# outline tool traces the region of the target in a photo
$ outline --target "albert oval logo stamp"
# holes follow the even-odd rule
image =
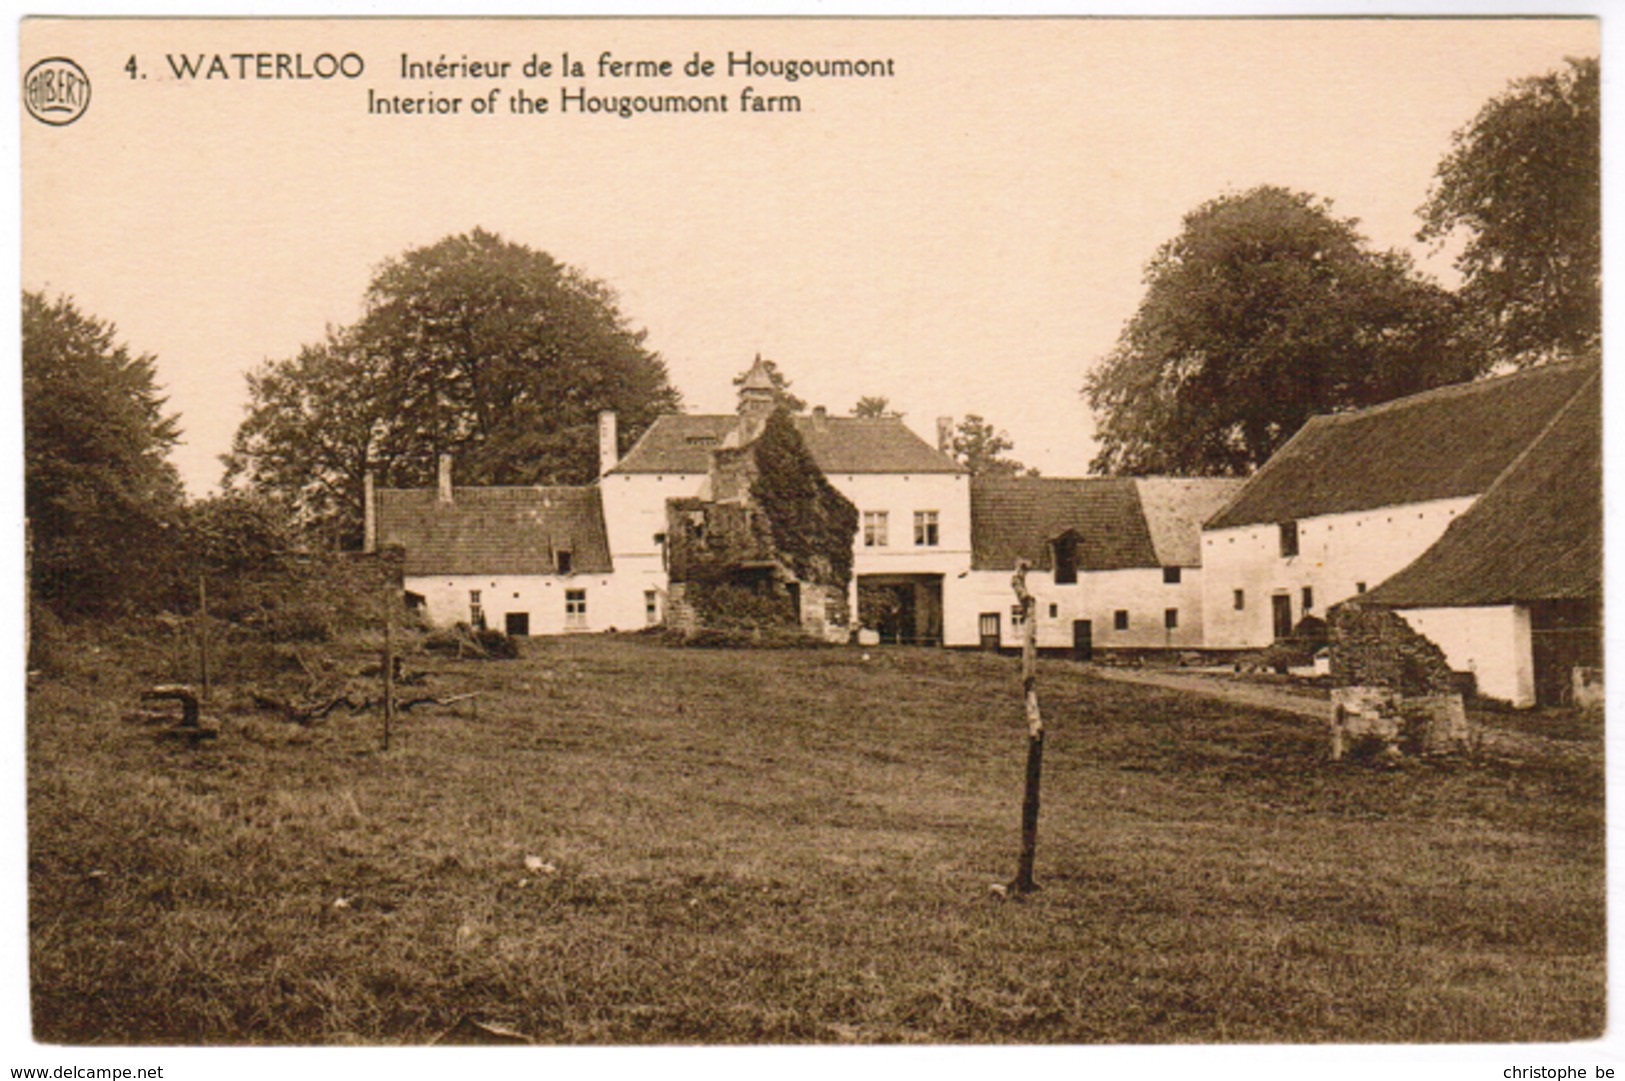
[[[53,126],[64,126],[72,123],[84,114],[91,99],[91,83],[83,69],[73,60],[62,57],[53,57],[38,61],[29,68],[23,79],[23,97],[28,112],[37,120]]]

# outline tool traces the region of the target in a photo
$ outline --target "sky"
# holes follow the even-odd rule
[[[1144,265],[1201,202],[1268,183],[1325,196],[1380,248],[1405,248],[1425,271],[1452,285],[1451,254],[1416,242],[1417,211],[1453,135],[1510,82],[1599,51],[1596,20],[1173,20],[1031,19],[906,20],[26,21],[20,30],[22,62],[62,55],[81,65],[94,89],[84,116],[60,128],[22,119],[22,282],[114,324],[131,349],[156,355],[158,376],[186,434],[172,456],[194,496],[214,488],[247,399],[245,373],[359,317],[368,279],[383,260],[477,226],[550,254],[616,289],[625,316],[648,333],[690,411],[731,411],[734,377],[759,353],[777,362],[806,401],[844,413],[863,395],[883,396],[927,439],[938,416],[982,415],[1011,435],[1014,456],[1050,475],[1081,475],[1094,452],[1092,418],[1079,390],[1137,308]],[[721,95],[727,114],[619,116],[560,111],[562,92],[594,96]],[[890,77],[799,80],[725,71],[729,53],[756,59],[889,59]],[[239,53],[361,57],[366,70],[356,79],[240,79]],[[400,56],[510,62],[507,76],[403,80]],[[458,115],[372,115],[367,95],[462,97]],[[673,60],[668,79],[599,75],[603,52],[617,59]],[[219,54],[231,79],[175,78],[172,59]],[[799,97],[800,112],[740,113],[745,87],[764,97]],[[507,101],[518,90],[550,102],[546,115],[513,115]],[[681,75],[694,53],[719,65],[712,77]],[[546,79],[521,74],[532,54],[556,67]],[[563,53],[585,62],[582,78],[559,75]],[[469,111],[496,89],[495,113]]]

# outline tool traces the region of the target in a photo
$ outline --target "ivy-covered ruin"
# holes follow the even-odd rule
[[[858,515],[856,507],[829,483],[812,458],[788,415],[780,408],[756,426],[747,422],[727,444],[712,451],[707,490],[703,496],[667,501],[668,625],[687,635],[716,631],[750,634],[799,632],[831,641],[845,641],[850,623],[848,596]]]

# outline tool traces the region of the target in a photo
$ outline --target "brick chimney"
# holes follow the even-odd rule
[[[812,414],[813,428],[821,432],[826,431],[828,427],[828,417],[826,407],[822,405],[814,407]]]
[[[450,505],[453,501],[452,462],[454,457],[448,453],[440,453],[438,460],[438,492],[439,502],[444,505]]]
[[[598,437],[599,471],[600,476],[606,474],[618,464],[618,437],[617,416],[614,411],[605,410],[598,413]]]
[[[363,483],[363,522],[364,528],[363,551],[369,553],[377,551],[377,528],[375,495],[376,481],[375,470],[368,469],[364,474]]]
[[[936,422],[937,432],[937,449],[943,453],[951,453],[954,423],[954,417],[938,417]]]

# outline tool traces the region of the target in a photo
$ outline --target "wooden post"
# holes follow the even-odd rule
[[[1022,675],[1025,719],[1028,725],[1028,752],[1022,813],[1022,842],[1017,876],[1010,888],[1016,893],[1028,893],[1038,889],[1033,876],[1040,802],[1040,785],[1044,735],[1044,729],[1036,689],[1036,601],[1026,587],[1027,561],[1019,561],[1012,583],[1023,617]]]
[[[198,585],[199,618],[198,625],[198,637],[200,657],[200,680],[202,701],[207,702],[210,698],[209,634],[206,583],[206,578],[200,575]]]
[[[386,581],[383,594],[384,644],[383,658],[384,716],[383,749],[387,752],[390,748],[391,733],[395,712],[395,693],[394,680],[395,658],[393,635],[393,599],[391,586]]]

